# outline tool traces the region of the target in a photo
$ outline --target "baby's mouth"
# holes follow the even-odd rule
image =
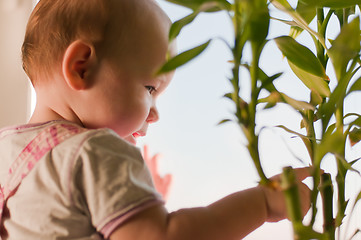
[[[132,136],[135,138],[142,137],[146,135],[146,133],[138,131],[138,132],[133,133]]]
[[[137,138],[141,136],[139,133],[136,132],[131,135],[135,138]]]

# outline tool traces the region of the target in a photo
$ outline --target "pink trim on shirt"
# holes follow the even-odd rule
[[[158,199],[154,199],[149,201],[148,201],[132,209],[124,214],[117,217],[105,225],[100,231],[102,235],[103,235],[105,239],[108,239],[113,232],[114,231],[127,220],[138,213],[142,212],[143,211],[148,208],[152,207],[159,204],[164,204],[164,201]]]
[[[58,119],[60,120],[52,120],[44,122],[38,123],[34,123],[19,125],[8,126],[0,129],[0,138],[2,138],[11,135],[15,135],[23,132],[20,131],[32,130],[31,131],[38,127],[44,127],[47,125],[51,125],[57,123],[63,123],[69,125],[74,125],[82,128],[82,127],[75,123],[66,120],[62,120]],[[7,132],[8,132],[10,133],[6,133]],[[5,135],[2,134],[4,134],[5,132]]]
[[[19,125],[8,126],[1,129],[1,131],[16,130],[20,130],[24,129],[37,127],[39,126],[43,126],[53,122],[60,122],[62,121],[67,122],[64,120],[52,120],[50,121],[38,123],[34,123]]]

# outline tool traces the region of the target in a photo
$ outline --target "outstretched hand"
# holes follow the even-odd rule
[[[273,188],[264,186],[260,186],[263,190],[265,197],[267,208],[267,222],[276,222],[286,218],[287,216],[287,212],[285,200],[285,197],[282,191],[281,187]],[[301,207],[301,212],[304,217],[310,208],[310,197],[311,191],[302,181],[308,177],[310,177],[310,168],[306,167],[307,168],[298,168],[294,169],[296,177],[296,181],[298,188]],[[272,176],[271,180],[276,182],[280,182],[280,175],[277,175],[273,177]]]
[[[163,197],[166,201],[169,192],[171,181],[172,183],[172,175],[170,174],[166,174],[165,176],[161,177],[158,170],[158,161],[160,157],[160,154],[155,154],[154,156],[150,156],[149,154],[148,147],[146,144],[143,149],[143,157],[147,165],[150,170],[155,186],[157,190]]]

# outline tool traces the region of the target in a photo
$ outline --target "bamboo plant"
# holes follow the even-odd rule
[[[225,11],[232,21],[234,33],[234,42],[230,43],[224,41],[232,53],[232,76],[229,80],[233,88],[232,92],[224,95],[233,102],[235,107],[234,118],[224,120],[220,123],[234,122],[240,127],[247,141],[246,146],[260,178],[260,184],[274,188],[281,187],[285,194],[289,215],[293,225],[294,239],[323,239],[327,240],[342,239],[340,228],[344,223],[347,208],[352,210],[361,198],[361,191],[352,202],[345,198],[346,176],[351,171],[359,173],[353,166],[358,160],[346,159],[347,141],[353,146],[361,140],[361,114],[344,112],[345,100],[351,93],[361,91],[361,60],[360,56],[361,44],[360,16],[361,0],[251,0],[165,0],[192,10],[190,14],[172,24],[169,35],[169,41],[172,42],[181,32],[184,27],[192,23],[199,14]],[[256,124],[257,113],[265,109],[272,108],[279,103],[288,104],[303,117],[299,129],[291,129],[286,126],[276,126],[300,138],[308,152],[311,165],[313,182],[311,198],[311,220],[305,223],[301,216],[294,174],[291,167],[285,167],[280,185],[267,178],[263,170],[259,152],[259,128]],[[259,63],[264,47],[273,40],[286,59],[293,73],[309,90],[308,102],[293,99],[286,91],[282,92],[277,89],[274,83],[283,73],[269,76],[261,67]],[[160,69],[159,73],[165,73],[173,70],[195,58],[205,50],[213,39],[168,59],[167,63]],[[269,39],[270,21],[279,21],[290,26],[290,31],[273,39]],[[322,173],[321,165],[328,153],[332,154],[337,164],[337,174],[334,181],[330,173]],[[340,29],[336,38],[330,39],[327,35],[330,26],[330,22],[333,18],[337,19]],[[303,31],[309,34],[313,41],[309,46],[302,45],[296,40]],[[316,217],[321,211],[323,216],[323,231],[315,231]],[[251,88],[249,95],[243,97],[240,87],[244,81],[249,81]],[[244,50],[249,46],[251,50],[251,61],[245,61]],[[288,19],[277,18],[277,12],[287,13]],[[240,71],[249,71],[248,78],[241,78]],[[356,230],[350,239],[358,237],[361,230]],[[267,97],[261,97],[261,93],[267,92]],[[319,197],[322,204],[316,203]],[[329,72],[336,73],[330,77]]]

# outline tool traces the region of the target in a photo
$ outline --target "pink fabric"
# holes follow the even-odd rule
[[[21,125],[20,126],[18,125],[6,127],[1,129],[0,134],[0,139],[5,136],[7,136],[13,134],[18,134],[18,131],[21,130],[33,129],[34,127],[43,126],[49,123],[53,123],[62,121],[64,120],[53,120],[55,121],[50,121],[42,123],[37,123]],[[13,133],[8,133],[6,132],[10,131]]]
[[[151,183],[149,173],[143,169],[144,163],[140,156],[138,149],[129,146],[122,141],[118,141],[115,135],[105,129],[104,131],[98,131],[90,132],[79,138],[75,138],[74,142],[83,146],[82,141],[86,139],[88,147],[98,146],[98,138],[100,142],[107,141],[117,143],[115,148],[112,143],[111,153],[115,162],[120,157],[123,161],[125,166],[130,165],[134,167],[135,172],[143,171],[139,178],[142,182],[146,178],[147,181],[138,186],[136,182],[132,182],[133,190],[127,196],[132,196],[131,201],[126,203],[122,203],[122,207],[114,208],[115,205],[110,204],[106,209],[101,212],[97,211],[93,212],[95,227],[106,239],[120,226],[127,220],[140,212],[159,204],[165,204],[155,192]],[[48,160],[43,156],[53,149],[55,145],[60,143],[67,138],[61,135],[64,133],[71,134],[75,134],[79,131],[86,130],[65,122],[54,121],[50,123],[39,124],[40,129],[36,125],[32,125],[29,130],[25,125],[23,126],[4,129],[0,131],[0,139],[12,135],[29,131],[30,135],[26,136],[33,136],[34,129],[38,134],[17,156],[12,153],[11,159],[15,159],[9,170],[9,174],[5,182],[4,192],[10,192],[7,196],[3,196],[4,201],[2,202],[5,206],[4,210],[6,210],[6,200],[11,197],[11,193],[15,193],[20,183],[37,164],[40,159]],[[81,160],[85,162],[89,161],[93,164],[98,161],[90,161],[93,158],[98,158],[102,155],[102,151],[95,151],[90,157],[87,152],[86,146],[82,153],[86,156]],[[60,149],[67,147],[68,142],[57,148]],[[109,200],[116,201],[122,199],[120,196]],[[67,159],[70,163],[76,159],[71,157]],[[8,211],[4,211],[4,218],[8,217]],[[92,205],[96,209],[100,209],[100,206]],[[4,234],[1,230],[6,230],[0,227],[0,234]],[[119,174],[119,171],[115,171],[115,176]],[[41,166],[45,162],[39,161]],[[24,206],[18,205],[17,209]],[[93,165],[87,165],[85,166],[92,167]],[[122,154],[124,150],[127,154]],[[69,184],[65,180],[64,184]],[[100,192],[96,192],[97,197]],[[118,149],[123,149],[119,152],[118,153]],[[70,201],[75,200],[71,197]],[[14,202],[17,199],[15,195]],[[134,199],[140,200],[134,202]],[[107,189],[103,187],[99,189]],[[91,195],[89,199],[93,199]],[[115,203],[118,207],[118,202]]]
[[[4,185],[0,187],[0,228],[1,228],[3,212],[8,198],[15,194],[16,191],[21,182],[29,173],[40,159],[48,152],[53,148],[68,138],[78,133],[85,131],[87,129],[80,128],[79,126],[67,124],[55,124],[57,125],[52,125],[46,128],[37,135],[24,149],[10,167],[6,181]]]
[[[117,217],[110,222],[104,227],[100,231],[102,235],[103,235],[105,239],[108,239],[113,232],[128,219],[137,214],[148,208],[155,206],[159,204],[164,204],[164,202],[160,200],[151,200],[133,209],[122,215]]]

